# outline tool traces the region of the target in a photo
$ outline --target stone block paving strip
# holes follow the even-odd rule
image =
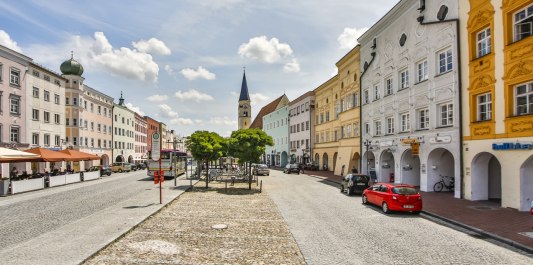
[[[306,264],[300,250],[275,204],[266,193],[260,193],[254,184],[250,192],[247,183],[237,183],[225,193],[224,183],[210,182],[210,188],[206,191],[204,182],[199,182],[192,191],[183,194],[167,206],[119,239],[97,253],[83,264]],[[218,224],[228,225],[226,229],[215,229],[211,227]]]

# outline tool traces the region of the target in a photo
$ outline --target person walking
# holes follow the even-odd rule
[[[18,171],[16,167],[14,166],[11,171],[11,178],[16,178],[18,175]]]
[[[356,168],[354,167],[356,166],[353,166],[351,172],[353,174],[357,174],[358,172]]]

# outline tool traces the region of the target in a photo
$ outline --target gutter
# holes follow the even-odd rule
[[[375,58],[376,53],[375,51],[377,46],[376,42],[377,42],[375,37],[372,42],[374,42],[372,46],[373,51],[371,53],[372,58],[365,69],[363,65],[363,69],[364,68],[360,75],[359,80],[359,100],[361,103],[359,104],[360,112],[360,121],[359,119],[360,127],[359,131],[360,135],[360,154],[363,154],[360,158],[360,166],[359,168],[362,173],[362,163],[363,163],[362,159],[364,155],[363,153],[363,136],[362,138],[363,132],[363,124],[362,113],[363,115],[362,108],[363,104],[362,103],[362,83],[363,77],[366,72],[366,71],[371,65]],[[367,174],[368,172],[369,171],[367,167]]]
[[[463,114],[462,105],[462,80],[461,78],[462,74],[462,70],[460,60],[461,51],[460,40],[460,32],[459,19],[451,19],[439,21],[423,22],[424,16],[420,15],[416,20],[422,25],[430,25],[450,22],[454,22],[456,27],[456,31],[457,37],[456,36],[457,56],[457,63],[458,79],[458,83],[459,103],[459,133],[460,157],[459,161],[460,167],[460,199],[464,199],[464,185],[465,187],[464,178],[464,173],[463,150],[463,121],[462,112]]]

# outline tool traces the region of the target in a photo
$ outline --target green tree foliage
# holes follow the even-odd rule
[[[231,136],[228,141],[228,146],[229,154],[239,159],[239,162],[242,163],[247,162],[249,165],[249,187],[251,190],[251,163],[256,163],[260,162],[260,158],[262,154],[264,154],[267,145],[271,146],[274,144],[272,137],[268,135],[263,131],[259,129],[251,128],[253,129],[242,129],[232,132]]]
[[[218,159],[223,155],[225,147],[225,139],[216,133],[215,132],[201,131],[196,131],[188,137],[185,143],[187,148],[195,159],[200,162],[198,166],[205,164],[207,173],[210,171],[208,167],[210,161],[214,161]],[[206,178],[206,188],[208,188],[209,179],[207,175]]]

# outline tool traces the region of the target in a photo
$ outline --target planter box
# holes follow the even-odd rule
[[[16,181],[12,181],[12,194],[14,194],[33,190],[44,189],[44,178],[37,178],[35,179],[22,180]]]
[[[65,175],[59,175],[55,176],[50,176],[49,181],[49,187],[59,186],[61,185],[65,185],[66,183],[65,179]]]
[[[100,177],[100,172],[98,171],[93,171],[89,172],[85,172],[83,173],[84,177],[84,181],[92,180],[97,179]]]
[[[77,182],[81,182],[81,180],[80,173],[75,173],[73,174],[66,174],[65,177],[65,184],[75,183]]]

